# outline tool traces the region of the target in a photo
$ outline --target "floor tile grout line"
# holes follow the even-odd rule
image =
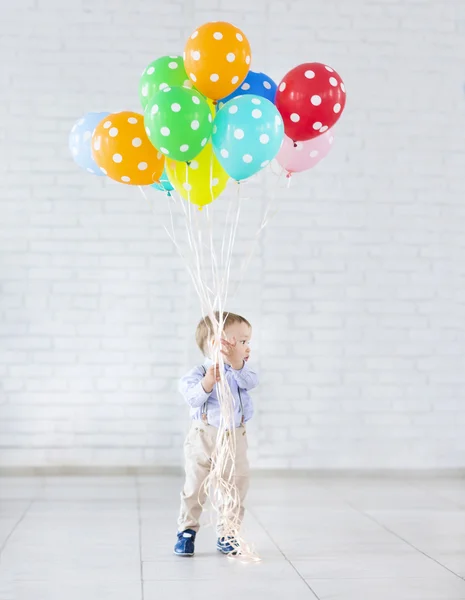
[[[35,501],[35,499],[31,499],[28,505],[19,518],[13,526],[9,534],[8,534],[0,548],[0,564],[1,562],[1,557],[9,541],[15,532],[18,527],[22,522],[26,516],[29,510]]]
[[[349,500],[347,500],[341,492],[335,491],[329,487],[325,487],[326,490],[329,491],[344,502],[348,507],[362,515],[367,516],[362,509],[358,507]],[[421,487],[417,487],[417,483],[406,482],[406,484],[411,490],[420,491],[425,491]],[[443,500],[447,499],[449,501],[455,504],[455,502],[448,498],[444,497],[437,493],[435,493],[437,498]],[[376,522],[382,527],[391,533],[396,533],[391,531],[384,527],[382,523],[379,523],[375,520],[373,521]],[[397,536],[408,544],[410,543],[399,536]],[[416,549],[413,545],[411,546]]]
[[[465,578],[449,568],[427,553],[416,546],[411,542],[406,539],[399,534],[394,531],[371,515],[367,513],[362,510],[357,508],[352,505],[353,508],[360,514],[378,525],[383,529],[393,535],[424,556],[428,558],[452,574],[458,578],[465,581]]]
[[[295,566],[288,558],[279,546],[275,541],[270,533],[257,516],[252,510],[248,509],[250,513],[263,530],[274,545],[278,550],[285,560],[292,568],[305,585],[310,591],[317,600],[320,600],[320,598],[298,570]]]
[[[139,544],[140,575],[141,595],[141,600],[144,600],[144,589],[143,566],[142,538],[142,525],[141,504],[141,500],[139,482],[137,474],[134,478],[136,487],[137,507],[138,520]]]
[[[45,478],[41,478],[41,484],[35,493],[35,495],[29,502],[29,503],[9,533],[0,547],[0,564],[1,562],[1,557],[6,548],[9,541],[19,526],[23,521],[29,511],[33,505],[39,498],[41,492],[45,487]]]
[[[425,481],[421,480],[415,480],[414,482],[405,480],[402,480],[402,484],[407,488],[413,491],[421,492],[425,492]],[[439,492],[435,491],[431,492],[428,488],[426,488],[428,492],[432,494],[439,500],[445,500],[460,509],[464,509],[465,505],[461,505],[456,501],[448,497],[443,495]],[[333,490],[330,486],[326,485],[324,480],[322,480],[321,485],[325,490],[333,493],[338,497],[343,499],[345,503],[349,505],[349,501],[339,492]]]
[[[339,492],[326,488],[334,493],[338,497],[344,501],[344,503],[359,514],[375,523],[389,533],[393,535],[416,551],[428,558],[461,580],[465,580],[465,578],[444,565],[436,559],[420,549],[388,527],[371,515],[356,506],[344,497],[344,495]],[[417,485],[410,482],[406,482],[408,486],[412,489],[418,490]]]

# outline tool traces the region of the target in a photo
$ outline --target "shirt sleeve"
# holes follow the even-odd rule
[[[244,362],[242,369],[238,370],[231,369],[234,378],[239,388],[247,391],[252,389],[258,386],[259,382],[258,376],[256,372],[249,368],[247,362]]]
[[[199,367],[196,367],[179,380],[179,390],[187,404],[192,408],[199,408],[208,400],[210,393],[205,392],[200,381],[204,378],[204,373],[203,369]]]

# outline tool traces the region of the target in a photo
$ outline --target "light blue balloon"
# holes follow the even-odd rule
[[[82,168],[93,174],[100,176],[105,176],[92,157],[91,140],[93,132],[99,122],[111,113],[108,112],[89,112],[75,123],[69,135],[69,148],[74,161]]]
[[[160,183],[156,183],[152,184],[152,187],[160,191],[167,192],[170,196],[170,192],[174,189],[170,181],[169,180],[165,170],[164,170],[162,175],[160,178]]]
[[[226,103],[218,112],[214,121],[212,140],[214,152],[218,160],[229,176],[237,181],[243,180],[258,172],[270,162],[277,154],[282,144],[284,137],[284,128],[281,116],[275,105],[263,97],[251,95],[243,95],[235,98]]]
[[[240,86],[233,91],[229,96],[219,100],[217,104],[218,110],[222,108],[222,106],[230,100],[238,96],[245,95],[256,95],[266,98],[274,104],[277,91],[277,85],[266,73],[249,71],[245,79]]]

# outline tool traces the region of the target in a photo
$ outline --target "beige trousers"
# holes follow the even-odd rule
[[[185,482],[181,497],[181,508],[178,523],[178,532],[188,529],[199,531],[199,522],[203,506],[206,500],[206,494],[203,484],[211,469],[211,458],[215,447],[218,429],[201,421],[193,421],[184,445],[185,463]],[[244,502],[249,486],[249,465],[247,457],[247,450],[248,446],[246,430],[245,426],[241,426],[235,430],[236,438],[235,483],[238,490],[240,503],[237,507],[238,518],[242,521],[244,514]],[[222,523],[218,522],[218,536],[222,538]],[[226,474],[232,466],[228,465],[225,470]]]

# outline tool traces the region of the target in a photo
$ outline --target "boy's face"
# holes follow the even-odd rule
[[[224,335],[225,339],[231,343],[236,342],[236,347],[240,357],[246,361],[248,360],[251,352],[250,345],[252,330],[246,323],[235,323],[225,328]]]

